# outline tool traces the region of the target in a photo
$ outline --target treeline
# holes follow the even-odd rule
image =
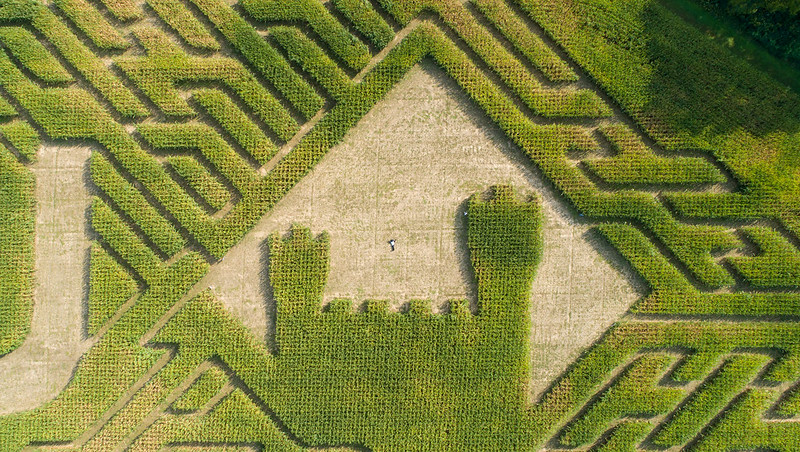
[[[751,35],[777,57],[791,62],[796,65],[800,65],[800,0],[697,0],[703,7],[718,15],[728,16],[734,19],[744,31]]]

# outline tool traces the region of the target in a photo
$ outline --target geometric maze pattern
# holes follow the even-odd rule
[[[51,141],[88,140],[100,145],[91,160],[91,179],[97,190],[90,217],[99,242],[93,249],[92,305],[105,313],[94,327],[95,345],[82,359],[68,387],[55,400],[34,411],[0,418],[2,450],[216,450],[275,450],[326,447],[411,450],[472,449],[564,449],[627,450],[684,447],[692,450],[797,449],[800,425],[792,418],[800,413],[800,329],[792,321],[800,311],[800,253],[792,226],[762,215],[737,184],[736,176],[708,153],[668,151],[641,131],[525,13],[526,0],[407,0],[243,0],[234,6],[223,0],[56,0],[52,4],[7,0],[0,7],[0,108],[4,116]],[[274,280],[278,310],[278,350],[267,350],[195,284],[415,63],[432,58],[507,135],[580,214],[596,228],[650,286],[651,292],[553,384],[540,400],[530,401],[518,379],[524,379],[524,321],[491,312],[492,296],[479,297],[478,313],[432,315],[416,304],[406,313],[390,313],[370,303],[357,314],[346,304],[321,311],[317,303],[327,267],[326,243],[297,227],[286,241],[272,239],[290,258],[270,270],[288,281]],[[468,379],[471,371],[449,367],[444,373],[463,384],[437,399],[443,407],[435,416],[420,400],[435,399],[425,387],[437,381],[432,371],[415,387],[413,370],[373,367],[382,378],[366,379],[351,369],[371,365],[361,356],[381,356],[394,365],[410,358],[389,346],[392,338],[434,343],[475,335],[475,343],[437,358],[436,346],[409,346],[425,364],[472,357],[478,369],[497,368],[496,381]],[[342,371],[338,377],[310,361],[323,358]],[[497,362],[485,359],[497,345],[509,358]],[[483,343],[479,331],[493,331],[502,338]],[[498,282],[477,275],[479,290]],[[469,401],[487,399],[480,413]],[[23,161],[25,146],[11,146]],[[507,406],[488,406],[502,396]]]

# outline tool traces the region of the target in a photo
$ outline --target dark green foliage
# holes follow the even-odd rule
[[[645,421],[631,420],[627,420],[622,422],[611,431],[608,438],[596,447],[591,449],[594,452],[635,452],[639,450],[637,446],[645,437],[652,428],[652,423]]]
[[[265,164],[277,153],[278,149],[252,121],[238,107],[229,97],[219,90],[197,90],[192,96],[200,103],[209,115],[216,119],[223,128],[260,164]]]
[[[533,427],[541,436],[552,429],[552,420],[572,413],[597,391],[601,389],[607,376],[634,357],[637,351],[648,353],[661,349],[681,349],[684,357],[670,376],[679,381],[699,380],[712,371],[716,363],[728,354],[742,348],[743,344],[752,349],[768,349],[778,351],[781,357],[759,375],[767,382],[792,381],[800,377],[800,358],[797,340],[800,330],[795,324],[785,323],[741,322],[731,326],[720,322],[647,322],[627,321],[614,327],[587,353],[571,367],[532,409]],[[725,406],[733,395],[731,390],[728,400],[712,402]]]
[[[149,283],[159,277],[161,272],[161,262],[151,249],[146,246],[114,211],[99,198],[95,198],[92,204],[92,226],[110,246],[123,256],[127,262],[138,274],[142,278]]]
[[[271,30],[276,40],[286,51],[290,59],[298,63],[307,72],[336,100],[340,100],[345,96],[349,94],[352,83],[345,73],[316,45],[297,30],[289,27],[275,27]]]
[[[705,159],[694,157],[666,157],[654,155],[634,133],[622,125],[615,125],[600,129],[604,136],[609,142],[615,155],[610,158],[583,161],[588,167],[606,182],[617,184],[702,184],[724,182],[724,178],[714,166]]]
[[[225,2],[221,0],[193,0],[194,4],[200,9],[225,37],[237,51],[255,67],[279,92],[283,94],[306,119],[313,117],[323,106],[323,99],[314,91],[312,87],[293,71],[284,59],[241,17]]]
[[[138,130],[147,141],[156,149],[178,149],[183,150],[188,149],[197,150],[204,160],[208,161],[219,174],[230,182],[243,196],[251,193],[258,181],[248,165],[220,136],[217,132],[204,124],[189,123],[185,124],[142,124]]]
[[[44,81],[52,83],[68,82],[73,80],[71,76],[64,68],[36,38],[34,35],[24,28],[20,27],[0,27],[0,39],[14,57],[19,60],[22,65]]]
[[[179,176],[214,210],[218,210],[222,209],[231,197],[227,189],[201,164],[195,158],[184,156],[170,156],[167,160],[174,171]]]
[[[657,354],[648,354],[637,360],[628,368],[589,406],[573,421],[568,424],[559,437],[559,441],[564,445],[573,447],[593,443],[608,426],[613,421],[619,418],[636,417],[650,417],[670,411],[684,396],[682,389],[659,387],[658,381],[675,358]]]
[[[299,129],[297,123],[275,98],[236,60],[221,58],[203,58],[191,57],[174,44],[161,32],[151,29],[139,29],[136,35],[147,51],[147,58],[119,58],[115,62],[165,114],[172,116],[192,116],[195,112],[180,95],[174,86],[179,82],[220,81],[236,92],[239,97],[282,139],[287,140]]]
[[[228,381],[228,377],[223,371],[216,367],[211,367],[200,375],[172,406],[172,409],[179,411],[194,411],[203,408],[222,388]]]
[[[389,26],[374,9],[368,0],[333,0],[334,5],[347,19],[353,23],[357,30],[370,40],[379,49],[384,47],[394,38],[394,32]]]
[[[755,287],[763,288],[772,287],[800,287],[800,252],[779,233],[769,228],[750,227],[741,229],[758,247],[760,251],[756,257],[736,257],[728,259],[736,270],[743,275],[746,280]]]
[[[78,38],[48,9],[33,3],[31,21],[31,25],[49,40],[68,62],[80,72],[83,77],[103,95],[121,115],[128,117],[142,117],[148,113],[144,106],[103,63],[94,53],[84,46]]]
[[[468,210],[468,243],[473,270],[478,283],[478,303],[479,315],[495,316],[506,319],[513,324],[521,321],[527,311],[527,303],[518,306],[519,300],[524,300],[533,278],[542,253],[541,210],[538,200],[523,203],[516,199],[513,190],[506,186],[494,187],[490,200],[482,200],[480,196],[474,195],[470,200]],[[521,330],[522,326],[515,327]]]
[[[317,445],[315,438],[336,438],[336,442],[365,444],[369,447],[399,450],[436,450],[517,449],[527,442],[520,402],[526,397],[522,382],[527,371],[527,291],[540,255],[541,235],[538,202],[520,202],[508,187],[497,187],[489,200],[472,199],[469,211],[468,242],[478,286],[479,303],[477,316],[455,309],[446,315],[432,315],[424,302],[414,302],[405,314],[390,312],[384,302],[371,301],[357,314],[342,301],[321,313],[321,296],[328,269],[328,238],[324,235],[314,240],[308,230],[294,226],[289,238],[272,237],[270,241],[270,279],[277,304],[276,328],[279,358],[264,387],[277,387],[264,395],[281,419],[295,427],[298,435]],[[298,387],[318,394],[311,403],[294,403]],[[394,425],[404,425],[407,433],[399,436],[374,433],[391,430]],[[244,380],[257,385],[260,377],[255,376]],[[418,440],[412,443],[407,440],[411,431]]]
[[[783,416],[788,418],[797,416],[800,412],[800,387],[795,386],[786,393],[775,408],[775,411],[778,415]]]
[[[216,50],[220,48],[219,44],[203,25],[185,8],[183,3],[178,0],[147,0],[147,4],[168,24],[184,38],[189,45],[203,49]]]
[[[716,15],[727,19],[731,19],[745,32],[752,36],[772,53],[783,60],[789,61],[800,67],[800,2],[793,0],[696,0],[696,2]]]
[[[769,361],[768,357],[761,355],[736,355],[724,363],[722,367],[713,375],[696,391],[673,413],[668,421],[661,426],[652,440],[654,444],[664,447],[676,446],[684,444],[698,434],[702,427],[708,423],[714,415],[724,408],[725,404],[744,389],[746,384],[750,383]]]
[[[0,117],[6,117],[15,116],[17,113],[16,109],[10,104],[7,100],[0,98]]]
[[[699,440],[692,450],[700,452],[707,452],[727,450],[744,450],[758,448],[764,448],[784,452],[797,451],[800,446],[797,441],[800,436],[800,424],[793,422],[773,422],[765,421],[762,417],[775,400],[776,392],[765,389],[749,389],[740,396],[726,411],[719,420],[712,425]]]
[[[0,124],[0,132],[2,135],[27,162],[34,162],[41,143],[40,137],[38,133],[29,123],[19,120],[14,120],[4,124]]]
[[[476,24],[463,8],[455,8],[452,4],[435,2],[435,8],[446,24],[456,32],[478,56],[486,64],[491,68],[509,89],[513,91],[534,114],[549,117],[602,117],[611,115],[610,109],[594,92],[582,89],[561,91],[546,89],[531,75],[517,59],[494,39],[489,32]]]
[[[784,12],[795,15],[800,13],[800,3],[796,0],[729,0],[728,3],[731,8],[740,11],[753,11],[764,10],[774,12]]]
[[[337,21],[331,16],[322,4],[314,0],[296,0],[289,2],[278,0],[243,0],[239,3],[249,15],[258,21],[284,21],[308,24],[314,32],[318,34],[329,47],[333,53],[343,60],[352,70],[359,70],[364,68],[370,59],[369,48],[352,35]]]
[[[55,0],[54,2],[57,7],[62,10],[79,29],[88,36],[97,47],[101,49],[125,49],[129,44],[118,32],[102,15],[93,5],[84,0]]]
[[[529,29],[503,0],[474,0],[474,4],[503,35],[507,39],[512,42],[516,50],[524,55],[527,60],[552,81],[557,82],[576,81],[578,78],[574,71],[545,44],[540,37],[533,33]]]
[[[140,4],[134,0],[100,0],[103,5],[110,11],[115,18],[121,21],[128,21],[140,18],[141,16]]]
[[[178,232],[145,198],[138,190],[124,179],[103,156],[95,152],[91,158],[91,173],[93,182],[127,215],[133,220],[156,246],[159,250],[171,257],[185,246],[185,241]]]
[[[643,0],[621,3],[593,1],[575,1],[551,2],[539,0],[515,0],[540,23],[551,36],[565,45],[565,50],[657,141],[669,149],[713,149],[715,156],[730,168],[739,182],[748,185],[748,195],[760,199],[771,212],[781,209],[782,202],[773,198],[781,191],[785,194],[784,203],[797,198],[797,188],[789,188],[798,163],[790,157],[799,115],[797,94],[787,89],[676,16],[658,2]]]
[[[33,247],[35,206],[34,189],[34,175],[18,161],[5,147],[0,146],[0,214],[0,289],[0,356],[7,354],[21,344],[29,331],[33,308],[33,293],[34,251]]]
[[[138,291],[138,285],[128,272],[113,259],[99,244],[95,243],[91,247],[89,286],[87,331],[90,336],[96,334],[102,327],[117,311],[124,303]]]

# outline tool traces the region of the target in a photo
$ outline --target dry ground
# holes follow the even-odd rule
[[[66,386],[81,355],[86,351],[88,343],[84,338],[85,270],[90,242],[87,235],[86,214],[90,201],[86,180],[86,176],[90,151],[89,147],[44,145],[39,151],[37,162],[30,167],[36,178],[36,197],[37,201],[35,251],[36,280],[34,291],[34,309],[30,333],[19,348],[0,359],[0,379],[3,383],[0,393],[0,414],[33,409],[53,398]]]
[[[274,310],[265,274],[266,237],[273,232],[285,233],[294,221],[311,228],[313,233],[329,231],[331,242],[331,268],[324,298],[390,299],[395,307],[411,299],[433,299],[438,305],[452,298],[475,298],[463,239],[463,213],[467,197],[496,184],[510,184],[523,192],[537,191],[544,199],[544,253],[532,290],[532,390],[537,393],[629,308],[643,289],[616,270],[601,255],[602,248],[534,171],[521,154],[444,73],[428,62],[414,69],[305,178],[217,265],[202,283],[212,288],[217,297],[258,336],[271,342],[269,314]],[[397,251],[391,252],[387,240],[397,240]]]

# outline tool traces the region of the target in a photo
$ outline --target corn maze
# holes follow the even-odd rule
[[[1,0],[0,5],[0,238],[0,360],[25,340],[32,312],[34,182],[29,169],[42,142],[95,144],[88,168],[94,194],[88,220],[97,239],[90,248],[86,332],[93,341],[63,392],[39,408],[0,417],[0,450],[85,451],[346,450],[451,451],[572,450],[621,451],[648,450],[800,450],[800,212],[747,156],[689,144],[608,75],[606,59],[592,57],[572,21],[580,9],[571,3],[529,0],[242,0],[234,5],[224,0]],[[276,304],[274,349],[267,347],[196,283],[416,64],[432,59],[507,136],[566,201],[646,283],[649,291],[538,398],[528,393],[528,293],[541,253],[541,202],[501,185],[468,200],[467,244],[478,297],[476,310],[456,300],[441,314],[424,301],[412,300],[398,313],[382,301],[336,300],[323,306],[322,295],[329,269],[327,234],[298,225],[269,239],[269,278]]]

